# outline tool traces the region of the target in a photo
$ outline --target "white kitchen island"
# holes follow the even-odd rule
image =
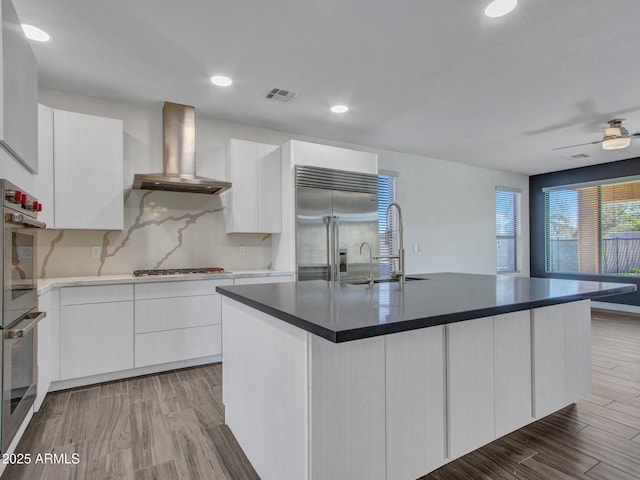
[[[634,285],[461,274],[432,274],[401,287],[396,283],[377,283],[373,288],[319,281],[221,288],[225,322],[223,332],[223,378],[226,421],[260,477],[265,480],[415,479],[501,436],[560,409],[591,391],[590,327],[590,298],[633,291]]]

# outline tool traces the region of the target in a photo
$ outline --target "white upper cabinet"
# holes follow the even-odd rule
[[[232,188],[221,195],[225,208],[225,217],[226,233],[278,233],[281,229],[281,172],[280,167],[281,161],[280,148],[277,146],[235,139],[231,139],[227,146],[226,157],[226,167],[228,179],[232,184]]]
[[[37,112],[38,82],[37,62],[30,45],[22,30],[21,23],[10,0],[1,0],[0,15],[2,19],[2,28],[0,38],[0,143],[32,172],[37,173],[38,169],[38,147],[37,130],[38,116]]]
[[[295,140],[291,140],[286,145],[287,156],[285,156],[286,162],[292,165],[303,165],[373,174],[378,175],[378,159],[377,154],[338,147]]]
[[[59,110],[54,110],[54,165],[55,229],[76,229],[121,230],[123,226],[123,122],[119,120]]]
[[[34,176],[34,194],[38,200],[42,205],[42,211],[38,213],[38,219],[46,224],[47,228],[55,228],[55,212],[54,189],[53,179],[54,171],[53,144],[54,144],[53,133],[54,111],[52,108],[39,104],[38,107],[38,146],[39,168],[38,174]]]

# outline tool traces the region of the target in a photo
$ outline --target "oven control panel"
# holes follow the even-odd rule
[[[42,211],[43,205],[35,198],[17,187],[7,180],[2,178],[0,181],[0,189],[4,206],[20,212],[37,219],[37,212]]]

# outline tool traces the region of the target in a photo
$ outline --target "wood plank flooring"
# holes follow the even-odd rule
[[[8,466],[0,480],[117,480],[250,480],[258,477],[223,421],[221,364],[179,370],[49,394],[27,429],[16,451],[34,455],[48,453],[81,455],[78,465],[38,464]],[[577,403],[487,445],[425,476],[422,480],[486,479],[490,480],[527,479],[640,480],[640,317],[593,310],[592,314],[593,358],[593,393]]]
[[[70,462],[72,453],[78,453],[80,462],[76,465],[47,464],[9,465],[2,476],[1,480],[126,480],[221,480],[225,479],[252,480],[259,478],[223,421],[221,363],[200,367],[178,370],[48,394],[40,411],[35,414],[15,452],[31,453],[33,460],[38,453],[67,454]]]

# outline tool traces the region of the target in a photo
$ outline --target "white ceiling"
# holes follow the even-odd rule
[[[601,139],[606,120],[623,116],[630,132],[640,131],[640,65],[633,53],[640,39],[640,1],[634,0],[521,0],[512,14],[491,20],[482,13],[489,0],[108,0],[13,0],[21,20],[41,27],[53,36],[49,44],[32,43],[39,63],[40,86],[111,99],[161,106],[164,100],[194,105],[199,114],[224,120],[528,174],[546,172],[640,156],[640,139],[624,150],[604,152],[598,144],[553,152],[551,148]],[[270,86],[293,90],[301,95],[287,105],[262,98]],[[208,77],[221,73],[233,77],[234,85],[225,89],[213,86]],[[344,102],[352,108],[346,115],[331,114],[329,106]],[[583,152],[591,157],[574,161],[567,157]]]

